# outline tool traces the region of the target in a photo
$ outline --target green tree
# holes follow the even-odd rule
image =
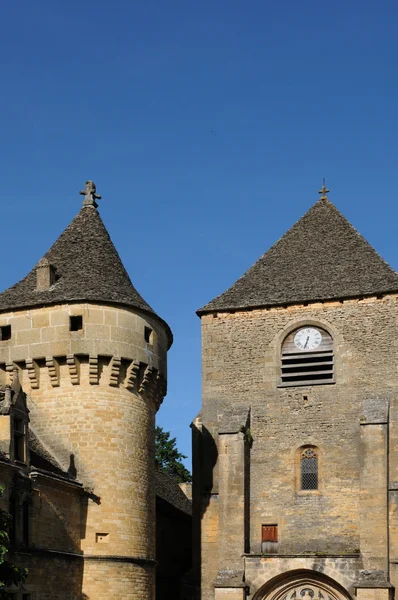
[[[13,584],[18,585],[25,582],[28,573],[27,569],[17,567],[5,558],[9,550],[10,541],[8,533],[9,527],[10,527],[11,517],[9,513],[0,509],[0,600],[8,600],[12,597],[7,593],[6,588]],[[4,492],[4,486],[0,486],[0,496],[2,496]]]
[[[155,431],[156,449],[155,460],[157,469],[167,474],[175,479],[178,483],[189,482],[193,481],[192,480],[191,474],[181,461],[187,457],[178,451],[176,447],[176,438],[170,438],[170,433],[165,431],[161,427],[157,426]]]

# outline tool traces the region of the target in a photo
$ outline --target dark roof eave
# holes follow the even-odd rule
[[[85,303],[83,302],[101,304],[105,306],[122,307],[145,314],[159,322],[165,329],[168,341],[168,348],[169,350],[173,342],[173,334],[170,327],[164,320],[155,313],[150,310],[147,310],[143,308],[139,308],[128,303],[110,301],[103,300],[96,298],[81,297],[81,298],[66,299],[63,303],[60,299],[35,304],[31,303],[22,303],[9,308],[0,308],[0,314],[10,312],[14,312],[17,310],[25,310],[42,308],[48,306],[66,304]]]
[[[250,311],[252,310],[267,309],[274,307],[285,307],[299,305],[305,303],[311,304],[320,302],[352,300],[366,298],[376,296],[382,296],[395,293],[398,293],[398,288],[396,289],[392,289],[385,291],[364,293],[362,294],[348,296],[333,296],[326,298],[321,298],[305,299],[293,301],[280,301],[249,305],[239,305],[227,307],[201,308],[196,311],[197,316],[199,317],[209,314],[213,314],[223,312]]]

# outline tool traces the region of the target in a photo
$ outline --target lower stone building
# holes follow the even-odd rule
[[[193,424],[193,501],[195,553],[194,571],[201,584],[201,600],[350,600],[387,600],[393,597],[398,578],[398,276],[330,202],[323,187],[320,200],[228,290],[200,309],[203,347],[203,407]]]
[[[190,498],[190,484],[179,485],[171,476],[158,471],[155,478],[156,484],[156,558],[157,562],[156,579],[156,600],[194,600],[190,576],[192,564],[192,506]],[[188,487],[188,495],[182,490]]]

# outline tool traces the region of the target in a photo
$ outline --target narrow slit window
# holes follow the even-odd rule
[[[79,331],[83,329],[83,318],[80,314],[75,316],[70,316],[70,328],[69,326],[70,331]]]
[[[301,455],[300,466],[300,470],[301,490],[318,490],[318,454],[316,448],[307,448],[302,451]]]
[[[145,327],[144,330],[144,336],[145,342],[149,344],[153,344],[153,330],[149,327]]]
[[[11,338],[11,325],[0,326],[0,340],[3,341],[10,340]]]
[[[23,544],[25,547],[29,547],[30,539],[29,531],[30,527],[30,518],[29,505],[27,501],[26,500],[23,504],[22,517],[22,527],[23,525],[22,534],[22,540]]]
[[[14,446],[14,461],[25,462],[26,460],[26,444],[25,425],[23,420],[14,418],[13,423],[13,430]]]

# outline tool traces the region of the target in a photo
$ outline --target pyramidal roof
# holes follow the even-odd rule
[[[198,311],[199,315],[208,312],[223,311],[355,297],[393,292],[398,292],[398,274],[391,268],[324,195],[306,214],[239,279],[226,291],[204,306]]]
[[[0,294],[0,312],[8,311],[20,308],[62,303],[91,301],[95,302],[122,305],[138,309],[160,320],[166,329],[171,342],[172,334],[167,324],[160,318],[135,289],[101,218],[94,202],[85,205],[44,256],[26,277]],[[38,290],[36,268],[48,262],[55,271],[55,281],[47,290]]]

